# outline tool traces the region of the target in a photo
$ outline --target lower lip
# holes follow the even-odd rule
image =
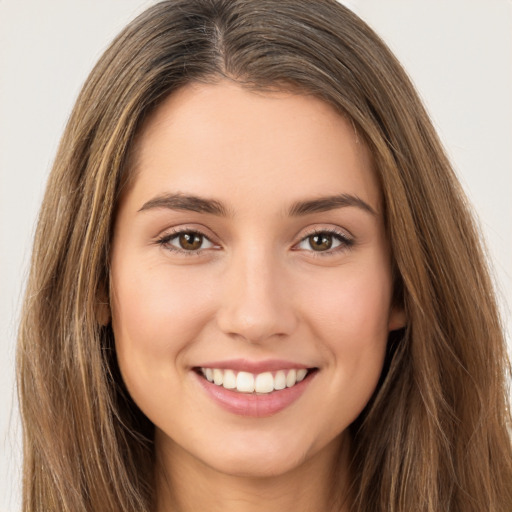
[[[253,417],[265,417],[273,415],[283,410],[298,400],[306,390],[317,371],[307,375],[305,379],[291,387],[265,394],[242,393],[226,389],[224,387],[215,385],[196,373],[196,376],[203,388],[216,403],[229,412],[242,416]]]

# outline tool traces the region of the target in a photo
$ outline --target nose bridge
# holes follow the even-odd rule
[[[221,330],[230,335],[236,335],[251,343],[260,342],[272,337],[290,334],[295,327],[296,320],[290,296],[286,292],[286,276],[278,257],[268,248],[262,247],[255,244],[234,252],[224,277],[223,296],[222,305],[218,314],[218,319]]]

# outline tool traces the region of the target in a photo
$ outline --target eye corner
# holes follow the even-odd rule
[[[314,256],[333,256],[351,249],[355,244],[355,238],[351,235],[347,234],[345,230],[333,228],[315,228],[302,235],[300,239],[292,248],[293,251],[303,251],[309,253]],[[316,249],[312,246],[312,240],[315,237],[323,237]],[[309,248],[305,247],[300,247],[304,244],[309,244]]]
[[[213,237],[206,234],[199,229],[187,227],[181,228],[174,228],[170,231],[165,232],[154,240],[154,244],[168,252],[180,256],[197,256],[201,255],[207,251],[221,249],[220,245],[212,240]],[[177,241],[176,244],[172,242]]]

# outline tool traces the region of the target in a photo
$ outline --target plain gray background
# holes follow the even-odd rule
[[[19,510],[21,444],[15,397],[14,374],[15,333],[35,222],[45,183],[63,127],[83,81],[109,41],[131,19],[154,1],[144,0],[0,0],[0,392],[0,512]],[[480,220],[502,299],[502,307],[510,334],[512,293],[512,2],[508,0],[348,0],[346,4],[362,16],[391,46],[417,85]]]

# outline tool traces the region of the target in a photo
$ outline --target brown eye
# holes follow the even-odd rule
[[[311,248],[315,251],[325,251],[331,249],[333,242],[333,236],[327,233],[320,233],[318,234],[312,235],[308,237],[308,241]]]
[[[170,251],[193,254],[198,253],[205,249],[210,249],[216,246],[204,235],[199,232],[191,231],[182,231],[167,235],[158,240],[158,243]]]
[[[200,249],[203,243],[203,239],[204,239],[203,235],[197,233],[191,232],[186,232],[180,234],[178,237],[177,236],[180,248],[187,251],[194,251]]]
[[[318,231],[303,238],[296,247],[301,250],[306,251],[320,253],[333,254],[341,250],[351,248],[354,244],[353,240],[343,233],[324,231]]]

